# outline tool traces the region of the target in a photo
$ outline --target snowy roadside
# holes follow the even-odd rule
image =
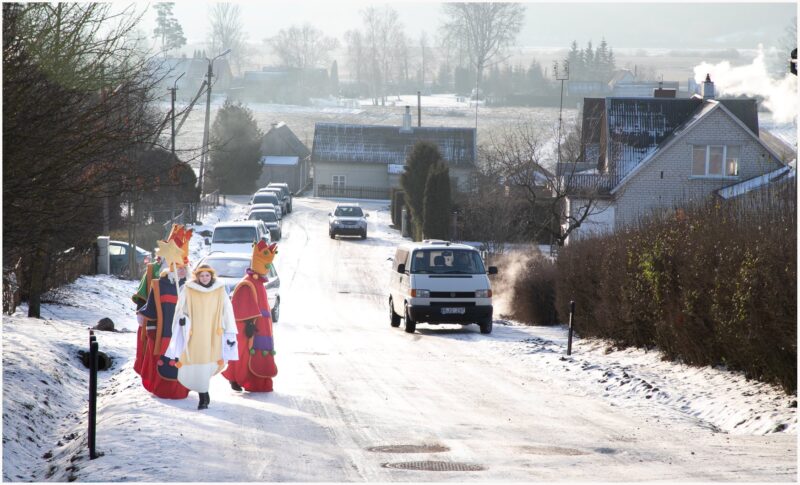
[[[97,332],[100,349],[113,358],[112,370],[100,373],[98,410],[101,426],[97,449],[107,452],[102,460],[88,461],[86,429],[88,372],[81,363],[77,351],[88,349],[88,328],[104,316],[112,319],[118,328],[133,330],[136,326],[130,296],[138,283],[101,275],[83,277],[49,295],[43,307],[43,320],[27,319],[24,306],[13,316],[3,318],[3,427],[3,479],[10,481],[94,481],[103,478],[102,469],[131,481],[170,480],[168,455],[177,442],[191,448],[198,446],[177,437],[196,435],[198,429],[213,430],[223,409],[213,409],[208,415],[186,414],[196,403],[155,399],[142,389],[132,367],[135,343],[132,332]],[[797,434],[796,399],[773,386],[746,380],[742,375],[719,369],[690,367],[661,360],[659,353],[636,350],[611,351],[607,342],[577,338],[573,343],[573,356],[566,357],[566,330],[562,327],[528,327],[496,319],[492,338],[476,338],[473,333],[454,333],[449,336],[475,346],[490,363],[525,370],[530,377],[594,400],[601,400],[649,419],[664,421],[694,419],[698,425],[722,433],[760,435],[772,433]],[[200,232],[218,221],[239,217],[243,206],[232,204],[210,213],[205,226],[197,226],[189,249],[194,262],[205,250]],[[179,477],[183,481],[225,480],[226,474],[211,474],[199,466],[192,475]],[[174,437],[158,437],[168,428]],[[145,454],[158,460],[143,459]],[[280,451],[265,449],[266,454]]]

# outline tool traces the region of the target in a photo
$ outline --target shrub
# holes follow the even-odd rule
[[[640,222],[637,227],[600,238],[575,241],[563,249],[557,263],[556,308],[566,312],[570,299],[576,302],[576,331],[585,336],[608,338],[620,346],[658,347],[666,357],[695,365],[723,365],[733,370],[741,370],[749,377],[781,385],[790,393],[797,388],[796,215],[795,192],[792,186],[788,193],[767,193],[742,201],[724,204],[718,202],[680,212],[674,217],[655,217]]]

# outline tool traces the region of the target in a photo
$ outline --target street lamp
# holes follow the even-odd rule
[[[199,182],[200,194],[202,197],[204,190],[204,170],[208,152],[209,127],[210,113],[211,81],[213,74],[212,65],[215,60],[229,53],[232,49],[228,49],[210,60],[206,58],[208,62],[207,81],[207,98],[205,120],[203,141],[203,145],[201,155],[201,159],[199,177]]]
[[[171,150],[173,155],[175,155],[175,104],[176,98],[177,84],[178,80],[182,78],[185,74],[185,72],[176,78],[174,83],[173,88],[169,89],[171,92]]]

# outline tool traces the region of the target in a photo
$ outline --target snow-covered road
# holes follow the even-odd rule
[[[294,200],[294,212],[285,219],[276,263],[281,279],[281,319],[274,329],[279,372],[273,394],[234,393],[222,377],[212,379],[210,409],[198,412],[196,393],[181,402],[153,398],[140,385],[132,367],[134,334],[100,334],[101,344],[123,362],[113,377],[104,377],[99,408],[98,447],[105,455],[91,462],[79,458],[70,473],[79,481],[334,481],[650,481],[797,481],[796,408],[773,419],[786,421],[790,432],[738,432],[679,409],[677,393],[689,404],[702,387],[669,387],[669,370],[650,376],[642,368],[658,369],[658,359],[614,351],[607,359],[595,342],[577,340],[572,357],[563,356],[563,329],[531,328],[496,321],[492,335],[481,335],[476,326],[420,324],[413,335],[389,326],[386,287],[390,258],[401,237],[390,228],[387,202],[360,202],[369,214],[369,239],[327,237],[327,215],[336,201],[306,198]],[[5,327],[4,344],[16,344],[26,338],[13,319]],[[84,450],[66,445],[55,449],[53,467]],[[222,217],[235,218],[244,211],[240,198],[232,198]],[[690,377],[694,371],[666,362],[663,366]],[[618,393],[613,385],[641,386],[641,391]],[[31,478],[65,480],[68,475],[52,472],[49,477],[33,474]],[[63,431],[83,429],[77,424],[65,423]],[[193,240],[195,257],[204,247]]]

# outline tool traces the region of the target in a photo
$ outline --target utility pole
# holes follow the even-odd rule
[[[475,104],[475,122],[476,136],[477,138],[478,120],[478,108],[480,93],[479,87],[480,77],[482,69],[478,68],[476,71],[476,88],[475,99],[476,97]]]
[[[562,122],[563,100],[564,81],[569,79],[569,63],[565,60],[563,70],[558,67],[558,61],[554,61],[553,65],[554,67],[554,75],[557,80],[561,81],[560,105],[559,112],[558,135],[557,141],[558,147],[558,163],[561,164],[561,136]]]
[[[173,88],[169,89],[171,92],[171,150],[172,154],[175,155],[175,139],[176,135],[175,128],[175,103],[176,99],[177,83],[180,78],[186,73],[184,72],[175,80]]]
[[[204,192],[204,173],[205,165],[208,155],[209,124],[210,120],[210,103],[213,72],[212,67],[213,63],[216,59],[229,53],[232,49],[228,49],[210,60],[206,58],[208,62],[207,81],[207,98],[205,120],[204,128],[203,145],[201,155],[201,159],[198,184],[199,184],[201,198]]]

